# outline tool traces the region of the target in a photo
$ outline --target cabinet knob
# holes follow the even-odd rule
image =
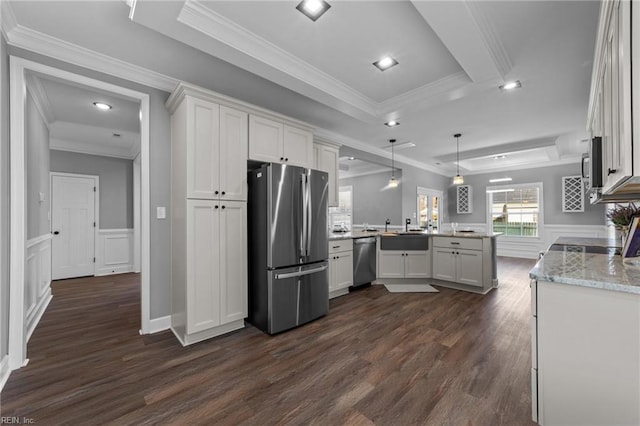
[[[217,190],[213,193],[216,195],[220,194],[219,193],[219,191]]]
[[[608,172],[607,175],[615,174],[617,171],[617,169],[614,169],[608,168]]]
[[[214,209],[218,209],[219,207],[220,206],[216,205],[215,204]]]
[[[221,194],[224,195],[227,193],[224,191],[223,190]]]
[[[227,206],[223,205],[222,204],[221,209],[225,209],[226,207]]]
[[[285,161],[288,161],[288,158],[285,158]]]
[[[280,160],[283,161],[284,159],[284,157],[280,157]]]

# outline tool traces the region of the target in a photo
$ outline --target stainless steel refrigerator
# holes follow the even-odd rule
[[[328,298],[329,279],[328,274],[327,204],[328,190],[328,176],[325,172],[282,164],[271,163],[249,172],[248,182],[249,186],[248,214],[249,244],[249,322],[269,334],[275,334],[308,322],[327,314],[329,305]]]

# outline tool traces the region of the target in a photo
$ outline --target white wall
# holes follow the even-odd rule
[[[27,90],[25,124],[26,159],[27,169],[26,183],[27,217],[27,238],[31,239],[50,233],[49,213],[50,207],[49,152],[49,131],[45,120],[41,115],[30,92]]]

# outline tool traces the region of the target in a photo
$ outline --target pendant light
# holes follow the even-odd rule
[[[464,178],[460,175],[459,170],[459,137],[462,135],[459,133],[453,135],[456,139],[456,146],[457,144],[456,152],[457,175],[453,178],[453,184],[456,185],[460,185],[464,183]]]
[[[396,141],[396,139],[390,139],[389,141],[391,145],[392,161],[392,168],[391,179],[389,180],[388,187],[390,188],[394,188],[398,187],[399,183],[399,182],[395,177],[395,173],[394,175],[395,170],[394,163],[394,144]]]

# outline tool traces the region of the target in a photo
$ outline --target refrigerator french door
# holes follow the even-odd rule
[[[248,203],[249,243],[249,321],[265,332],[273,334],[295,327],[325,315],[328,311],[328,262],[327,218],[328,176],[325,172],[282,164],[267,164],[249,172],[249,199]]]

